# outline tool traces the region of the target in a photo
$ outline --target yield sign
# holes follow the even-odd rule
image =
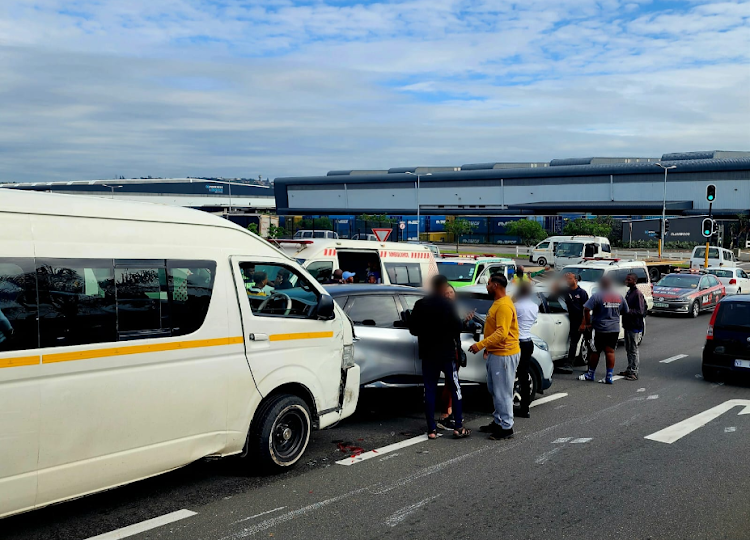
[[[732,399],[687,419],[645,437],[647,439],[665,443],[671,444],[696,430],[725,413],[736,407],[742,407],[738,414],[743,415],[750,414],[750,400],[738,399]]]
[[[373,228],[372,230],[378,241],[383,242],[387,241],[393,229],[383,228]]]

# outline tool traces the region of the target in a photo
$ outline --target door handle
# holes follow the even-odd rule
[[[563,324],[562,323],[562,321],[558,321],[554,324],[559,325]]]
[[[269,336],[266,334],[259,334],[257,333],[255,334],[252,333],[248,335],[249,340],[254,341],[269,341]]]

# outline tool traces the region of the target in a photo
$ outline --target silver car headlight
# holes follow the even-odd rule
[[[355,366],[354,357],[354,344],[349,345],[344,345],[342,359],[342,368],[346,369]]]
[[[547,342],[533,335],[532,340],[535,346],[541,350],[546,351],[550,350],[549,349]]]

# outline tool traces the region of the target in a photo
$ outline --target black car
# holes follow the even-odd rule
[[[719,302],[712,315],[707,332],[706,343],[703,350],[702,368],[704,380],[714,381],[724,377],[728,378],[744,375],[750,375],[750,295],[744,294],[726,297]]]

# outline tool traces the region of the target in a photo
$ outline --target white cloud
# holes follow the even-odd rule
[[[643,9],[635,2],[576,0],[564,3],[536,0],[521,3],[417,0],[346,5],[318,2],[190,2],[183,0],[113,2],[44,0],[33,3],[4,2],[0,13],[0,180],[97,178],[115,175],[266,175],[315,174],[338,168],[375,168],[419,164],[452,164],[497,160],[536,160],[595,154],[658,155],[666,151],[750,148],[750,31],[750,2],[670,3],[670,10]]]

